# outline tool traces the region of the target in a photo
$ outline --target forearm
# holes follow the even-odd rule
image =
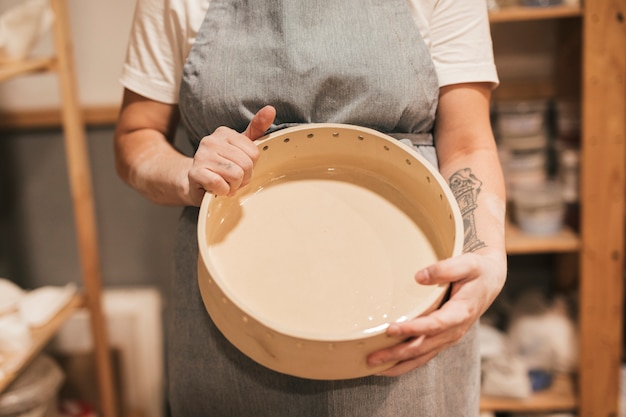
[[[150,100],[126,89],[114,137],[114,145],[116,169],[120,178],[147,198],[159,204],[170,205],[190,205],[188,174],[193,160],[179,152],[173,145],[178,119],[178,110],[176,106]]]
[[[193,162],[192,158],[185,156],[176,149],[158,132],[146,128],[121,135],[116,138],[115,154],[117,171],[120,178],[144,196],[157,204],[168,205],[186,205],[190,204],[184,197],[189,195],[187,176]]]
[[[490,87],[482,84],[468,84],[470,85],[453,86],[442,90],[436,136],[440,168],[441,173],[448,182],[459,204],[465,225],[465,252],[494,253],[506,260],[504,234],[505,210],[506,204],[504,180],[489,118]]]
[[[469,252],[494,253],[504,257],[505,253],[504,226],[506,205],[504,183],[497,155],[494,149],[480,149],[468,154],[464,154],[452,159],[443,162],[440,167],[442,175],[447,180],[460,208],[465,227],[464,251]]]

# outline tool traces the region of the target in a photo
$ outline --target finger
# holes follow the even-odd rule
[[[252,146],[252,150],[248,147],[226,149],[222,156],[236,164],[241,170],[241,179],[237,188],[246,185],[250,182],[252,175],[254,166],[259,156],[259,151],[257,146],[252,142],[248,140],[248,145]]]
[[[462,336],[463,332],[458,326],[453,328],[448,328],[443,331],[430,334],[423,334],[407,336],[404,342],[376,352],[372,353],[369,358],[374,362],[382,363],[392,361],[397,361],[406,360],[426,353],[440,346],[447,346],[456,342]]]
[[[201,149],[210,145],[214,150],[213,152],[216,152],[226,158],[229,158],[229,155],[234,155],[233,151],[237,152],[241,152],[246,155],[250,159],[251,163],[250,170],[258,158],[259,152],[258,147],[246,136],[226,127],[222,126],[216,129],[214,133],[203,139],[200,144]]]
[[[241,187],[244,176],[244,172],[241,167],[234,163],[230,161],[226,161],[219,163],[218,168],[215,172],[223,178],[229,186],[229,190],[226,195],[232,195]]]
[[[231,191],[235,191],[245,184],[249,183],[252,173],[254,162],[246,152],[239,148],[233,146],[222,149],[218,154],[219,158],[212,164],[211,169],[215,172],[223,177],[230,185]]]
[[[258,156],[258,147],[245,136],[228,128],[220,127],[211,135],[203,139],[195,155],[191,173],[191,177],[208,190],[219,195],[227,195],[234,192],[243,185],[249,182],[252,174],[252,170]],[[210,174],[206,170],[218,175],[223,181]]]
[[[412,360],[398,362],[397,364],[390,368],[378,374],[380,376],[394,377],[399,376],[406,373],[418,368],[424,365],[438,355],[441,351],[434,351],[419,357],[411,359]]]
[[[253,117],[250,123],[244,132],[245,136],[254,141],[264,135],[274,121],[276,116],[276,111],[273,106],[267,105],[259,110]]]
[[[382,350],[377,351],[368,355],[367,360],[368,365],[373,366],[378,366],[390,362],[398,362],[409,358],[409,351],[416,352],[427,336],[422,336],[420,337],[412,338],[404,342]]]
[[[387,334],[392,337],[405,338],[423,335],[427,335],[431,336],[445,332],[455,332],[472,322],[474,316],[471,311],[470,304],[452,299],[450,299],[439,309],[432,312],[427,315],[415,318],[415,319],[400,323],[392,323],[387,330]]]
[[[372,366],[377,366],[384,363],[392,362],[397,363],[409,361],[415,361],[421,365],[438,353],[458,342],[463,332],[449,331],[431,336],[424,335],[417,337],[411,338],[404,342],[386,349],[372,353],[368,358],[368,363]]]
[[[480,276],[480,265],[476,254],[467,253],[462,255],[443,260],[429,266],[419,271],[415,275],[415,280],[422,285],[432,285],[450,283],[470,279],[474,279]]]
[[[227,158],[223,158],[221,155],[209,165],[200,169],[200,174],[196,178],[204,184],[210,186],[213,193],[219,195],[232,195],[240,188],[246,176],[245,172],[240,163],[235,160],[238,158],[231,155]],[[252,167],[252,163],[245,157],[240,158],[246,162],[244,165]]]
[[[193,167],[189,172],[189,180],[194,190],[199,190],[202,189],[203,191],[210,192],[216,195],[225,195],[229,194],[231,190],[231,186],[223,177],[223,176],[205,167],[200,168],[196,167]],[[197,191],[195,197],[197,199],[202,192]]]
[[[207,193],[207,191],[201,186],[197,184],[195,186],[191,187],[190,186],[190,190],[189,195],[193,206],[199,207],[202,203],[204,197]]]

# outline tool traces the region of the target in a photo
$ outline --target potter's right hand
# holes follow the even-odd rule
[[[194,156],[192,166],[188,173],[190,197],[195,205],[200,205],[205,192],[210,192],[216,195],[232,195],[241,187],[247,184],[250,180],[253,168],[259,156],[259,151],[253,141],[263,136],[275,119],[276,111],[272,106],[265,106],[257,112],[244,132],[240,133],[226,127],[219,127],[211,134],[202,139]]]

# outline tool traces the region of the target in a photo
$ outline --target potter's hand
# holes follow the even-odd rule
[[[277,111],[271,106],[266,106],[257,112],[244,132],[240,133],[226,127],[219,127],[211,134],[203,138],[194,156],[192,166],[188,173],[190,198],[196,206],[200,205],[205,192],[211,192],[217,195],[231,195],[250,181],[252,170],[259,156],[259,151],[253,141],[263,136],[274,120]]]
[[[415,277],[416,281],[421,284],[429,284],[452,283],[450,300],[443,304],[441,308],[429,314],[406,322],[391,324],[387,332],[390,336],[398,337],[405,341],[390,348],[372,353],[367,360],[372,367],[387,362],[398,362],[396,365],[380,374],[386,376],[398,376],[423,365],[442,351],[458,342],[462,337],[493,302],[504,284],[506,273],[506,257],[501,252],[484,248],[476,252],[464,254],[456,257],[441,261],[418,272]]]

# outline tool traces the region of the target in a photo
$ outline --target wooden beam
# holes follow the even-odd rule
[[[2,82],[27,73],[33,73],[48,72],[54,69],[56,62],[55,58],[49,57],[43,58],[29,59],[21,61],[6,61],[0,62],[0,82]]]
[[[57,72],[63,108],[62,117],[68,175],[73,205],[84,290],[85,301],[89,311],[98,376],[99,400],[99,413],[104,417],[118,417],[118,405],[114,386],[106,323],[102,307],[101,292],[102,283],[95,207],[87,145],[86,134],[78,101],[78,97],[68,10],[66,0],[50,0],[55,19],[53,27],[55,49],[57,56]]]
[[[581,228],[583,245],[581,255],[580,304],[580,386],[579,417],[614,417],[619,415],[620,375],[622,342],[624,255],[624,216],[626,108],[626,0],[594,0],[585,2],[583,36],[583,78],[582,139],[583,155],[581,169]]]

